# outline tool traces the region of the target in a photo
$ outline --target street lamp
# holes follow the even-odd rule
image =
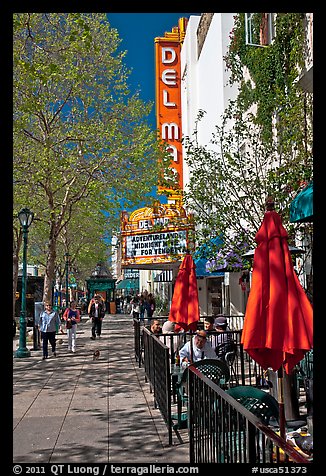
[[[69,305],[68,303],[69,299],[68,289],[69,281],[69,261],[70,255],[67,251],[65,254],[66,264],[66,307],[70,306]]]
[[[19,346],[16,352],[15,356],[20,358],[25,357],[30,357],[30,352],[26,346],[26,329],[27,325],[26,320],[26,296],[27,274],[27,253],[28,233],[28,229],[32,222],[34,217],[34,213],[27,208],[23,208],[18,214],[18,218],[23,232],[23,258],[22,281],[21,302],[20,323]]]

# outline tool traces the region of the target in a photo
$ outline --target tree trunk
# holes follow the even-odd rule
[[[44,286],[43,299],[44,302],[48,301],[52,303],[53,295],[52,297],[53,286],[55,279],[55,271],[56,249],[56,241],[54,237],[49,241],[49,249],[47,262],[45,272]]]

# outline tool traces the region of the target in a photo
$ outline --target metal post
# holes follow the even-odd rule
[[[19,346],[16,352],[15,356],[19,358],[28,357],[32,354],[26,346],[26,331],[27,327],[26,318],[26,296],[27,274],[27,252],[28,232],[28,228],[27,224],[22,226],[23,232],[23,259],[22,282],[21,302],[20,323]]]

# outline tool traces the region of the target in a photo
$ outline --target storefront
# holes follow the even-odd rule
[[[105,301],[107,312],[115,314],[115,285],[116,279],[113,278],[111,272],[107,269],[103,263],[99,263],[96,267],[90,278],[86,279],[87,293],[88,303],[92,297],[96,294],[101,295]]]

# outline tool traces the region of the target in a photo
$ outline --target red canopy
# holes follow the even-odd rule
[[[249,355],[265,369],[270,367],[275,371],[280,369],[283,364],[287,374],[304,356],[305,352],[310,350],[313,346],[313,309],[295,273],[287,241],[288,235],[282,224],[281,219],[277,212],[273,210],[266,212],[261,226],[257,233],[255,238],[258,245],[255,251],[253,265],[252,282],[246,309],[241,342]]]
[[[169,320],[176,323],[175,329],[177,332],[181,329],[188,330],[196,330],[198,322],[200,318],[197,282],[195,269],[196,267],[192,257],[190,254],[186,254],[180,266],[176,280],[174,290],[169,316]]]

